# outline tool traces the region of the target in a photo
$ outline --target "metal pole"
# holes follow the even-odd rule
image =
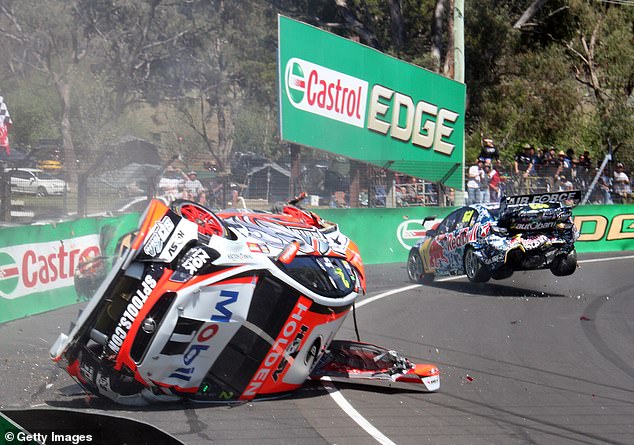
[[[465,62],[464,39],[464,0],[454,0],[453,22],[454,24],[453,32],[454,36],[454,80],[464,83],[465,79]],[[465,186],[465,161],[466,151],[464,134],[463,130],[462,162],[460,196],[456,195],[456,205],[462,205],[464,200]]]

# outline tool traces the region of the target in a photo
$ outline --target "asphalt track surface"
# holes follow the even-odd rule
[[[399,350],[415,361],[436,363],[441,369],[441,391],[433,394],[334,384],[310,383],[288,398],[232,405],[168,404],[133,410],[83,395],[71,379],[48,360],[47,351],[59,332],[65,331],[79,308],[75,306],[0,325],[0,407],[4,413],[14,409],[67,409],[131,418],[154,425],[187,444],[373,444],[634,444],[634,252],[580,256],[581,265],[572,277],[558,278],[545,271],[521,272],[506,280],[476,286],[463,277],[437,282],[430,286],[410,286],[403,263],[368,267],[368,293],[364,298],[380,297],[358,307],[357,318],[361,340]],[[353,319],[349,316],[337,337],[355,339]]]

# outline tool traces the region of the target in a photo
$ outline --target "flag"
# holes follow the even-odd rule
[[[4,147],[7,155],[11,154],[10,153],[10,148],[9,144],[8,131],[12,124],[11,118],[6,105],[4,101],[2,96],[0,96],[0,147]]]

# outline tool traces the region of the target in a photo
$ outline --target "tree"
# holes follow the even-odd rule
[[[76,157],[71,125],[71,95],[79,66],[86,55],[90,42],[73,19],[76,11],[74,3],[62,1],[48,1],[45,9],[38,0],[7,0],[0,3],[0,34],[7,45],[12,58],[7,61],[19,70],[35,70],[48,78],[53,84],[59,97],[60,110],[59,115],[59,123],[67,166],[72,165]],[[72,182],[76,182],[76,171],[72,168],[67,168],[68,179]]]

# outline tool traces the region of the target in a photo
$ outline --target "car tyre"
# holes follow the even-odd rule
[[[478,256],[474,248],[472,247],[467,247],[465,251],[463,261],[464,269],[468,279],[472,282],[477,282],[481,283],[486,282],[491,278],[491,274]]]
[[[576,250],[573,249],[570,253],[562,255],[557,256],[553,261],[550,267],[551,272],[556,276],[565,276],[572,275],[575,271],[577,267],[577,259]]]
[[[413,247],[410,251],[408,258],[407,268],[409,279],[414,282],[424,284],[431,284],[434,279],[434,273],[425,273],[422,258],[418,249]]]
[[[216,214],[204,206],[193,201],[180,199],[173,201],[170,207],[174,212],[188,220],[197,223],[199,233],[209,236],[221,236],[225,238],[229,238],[229,231],[223,220],[219,218]]]
[[[48,193],[45,187],[41,186],[40,185],[37,189],[37,193],[36,191],[37,196],[41,197],[45,197],[49,194]]]

